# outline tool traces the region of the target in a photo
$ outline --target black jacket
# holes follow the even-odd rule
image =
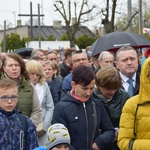
[[[90,98],[87,102],[83,103],[73,98],[69,93],[63,94],[61,101],[58,102],[55,107],[53,117],[53,123],[61,123],[65,125],[68,129],[71,137],[71,145],[77,150],[91,150],[91,145],[95,142],[101,150],[105,150],[107,146],[110,142],[111,143],[115,136],[115,132],[113,126],[105,109],[102,103]],[[96,128],[94,136],[94,140],[92,142],[92,137],[94,126],[94,117],[95,115],[96,123]],[[96,111],[96,113],[94,113],[94,108]]]
[[[115,128],[119,128],[120,117],[122,112],[122,109],[124,105],[127,100],[128,99],[130,98],[128,94],[125,90],[121,89],[118,89],[118,90],[113,97],[112,100],[106,103],[106,98],[101,98],[97,96],[99,95],[97,95],[99,91],[95,88],[93,93],[92,96],[93,98],[98,99],[96,100],[102,102],[105,107],[106,110],[114,127]],[[117,141],[112,142],[109,146],[109,150],[119,150],[118,146],[117,145]]]
[[[128,99],[130,98],[128,94],[125,90],[121,89],[118,90],[113,97],[112,100],[106,103],[105,103],[103,99],[105,98],[99,98],[96,94],[95,88],[94,91],[92,95],[93,98],[97,99],[97,100],[102,102],[105,107],[106,110],[109,116],[114,127],[115,129],[115,127],[119,127],[120,116],[122,112],[122,109],[124,105],[127,100]]]

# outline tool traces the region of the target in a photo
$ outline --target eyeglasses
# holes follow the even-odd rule
[[[7,102],[10,98],[11,100],[12,101],[17,101],[19,97],[20,96],[13,95],[11,96],[0,96],[0,100],[4,102]]]
[[[73,62],[78,62],[87,60],[87,58],[83,58],[79,59],[73,60]]]

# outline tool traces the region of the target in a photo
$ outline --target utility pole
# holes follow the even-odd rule
[[[3,52],[6,52],[6,20],[4,20],[4,34],[3,47]]]
[[[32,29],[33,25],[33,19],[32,15],[33,17],[32,10],[32,2],[30,2],[30,30],[31,36],[31,40],[33,40],[33,27]]]
[[[39,44],[39,48],[41,48],[41,31],[40,18],[40,5],[38,3],[38,34]]]
[[[142,26],[143,22],[142,15],[142,0],[139,0],[138,5],[139,3],[139,16],[138,14],[139,18],[139,35],[142,35]]]
[[[41,8],[42,11],[42,15],[43,13],[43,0],[41,0],[41,4],[42,10]],[[43,22],[44,18],[42,16],[42,25],[43,27]]]
[[[18,14],[18,16],[30,16],[30,32],[31,40],[33,40],[33,19],[32,18],[36,16],[36,17],[41,16],[39,17],[44,17],[44,15],[43,14],[37,15],[39,14],[32,14],[32,2],[30,2],[30,14]]]
[[[131,20],[132,14],[132,0],[128,0],[128,20],[130,20],[129,27],[129,32],[132,32],[132,18]]]

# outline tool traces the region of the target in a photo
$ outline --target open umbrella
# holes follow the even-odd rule
[[[94,42],[90,48],[88,52],[88,55],[93,56],[98,54],[102,52],[103,51],[109,50],[110,51],[114,52],[120,48],[120,47],[125,46],[130,46],[136,49],[140,48],[149,47],[150,47],[150,41],[147,40],[142,36],[138,34],[136,34],[132,32],[113,32],[109,34],[107,34],[101,37]]]
[[[14,52],[20,55],[24,58],[32,56],[31,55],[31,51],[32,53],[33,48],[27,48],[23,47],[25,48],[16,49]]]

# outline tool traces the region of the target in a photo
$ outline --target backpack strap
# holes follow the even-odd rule
[[[19,117],[21,122],[23,126],[23,127],[24,141],[27,141],[27,136],[28,126],[27,117],[26,119],[25,115],[23,115],[20,111],[19,113]],[[22,133],[21,136],[22,137],[23,137]],[[22,142],[22,141],[21,140],[21,142]],[[25,142],[23,142],[23,143],[24,143]]]

